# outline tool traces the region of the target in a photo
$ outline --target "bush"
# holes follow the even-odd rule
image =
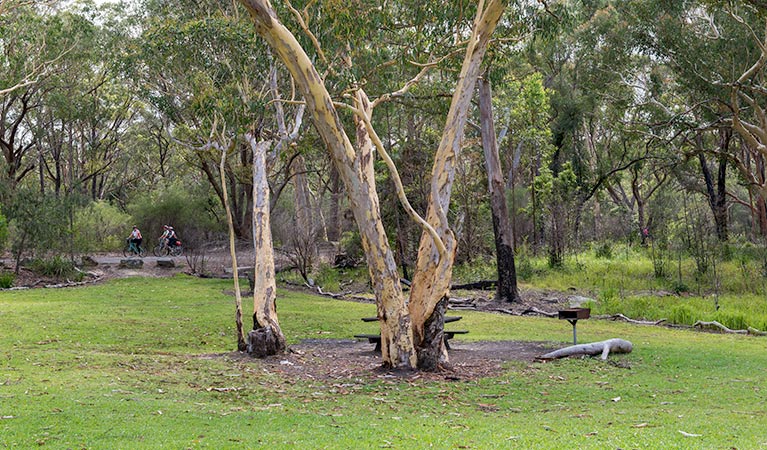
[[[4,249],[8,239],[8,222],[4,215],[0,211],[0,252]]]
[[[0,288],[5,289],[7,289],[13,287],[15,280],[15,275],[11,272],[3,272],[1,273],[0,274]]]
[[[342,234],[340,241],[340,248],[347,256],[357,261],[364,260],[364,254],[360,236],[358,231],[347,231]]]
[[[604,242],[598,246],[595,250],[595,256],[598,258],[608,259],[608,260],[613,258],[613,252],[611,244],[608,242]]]
[[[142,231],[145,242],[155,242],[162,232],[162,225],[167,224],[173,226],[179,237],[187,248],[198,247],[206,240],[206,236],[212,231],[225,231],[226,220],[218,222],[211,212],[211,208],[219,208],[219,202],[211,198],[205,186],[199,187],[195,190],[178,186],[172,186],[158,193],[146,194],[134,199],[128,207],[134,223],[125,223],[126,228],[136,224]]]
[[[130,217],[115,207],[105,202],[95,202],[75,212],[74,233],[75,248],[79,251],[85,253],[97,251],[109,251],[122,247],[125,237],[130,233],[130,227],[125,225],[130,221]]]
[[[51,258],[37,258],[32,261],[30,267],[35,273],[46,276],[62,279],[64,278],[69,279],[74,278],[78,281],[82,279],[82,274],[76,270],[74,264],[70,261],[59,256],[55,256]]]

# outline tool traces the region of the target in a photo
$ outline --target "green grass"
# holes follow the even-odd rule
[[[397,448],[401,449],[614,448],[725,448],[754,449],[767,447],[764,410],[767,357],[764,339],[635,326],[592,320],[578,322],[579,340],[587,342],[618,336],[634,342],[634,353],[610,357],[617,365],[589,358],[544,363],[510,362],[502,376],[475,381],[411,381],[378,377],[306,381],[289,378],[257,361],[211,357],[234,349],[233,304],[231,282],[181,277],[168,279],[125,279],[91,287],[0,292],[0,447],[5,448],[254,448]],[[290,343],[306,338],[348,338],[365,327],[358,318],[372,314],[374,305],[339,301],[280,291],[278,306],[281,324]],[[461,325],[472,332],[458,340],[524,340],[568,343],[570,325],[556,320],[464,312]],[[686,438],[680,431],[701,435]],[[212,388],[234,388],[221,393]]]

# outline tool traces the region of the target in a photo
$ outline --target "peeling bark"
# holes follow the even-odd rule
[[[492,108],[492,94],[489,80],[483,78],[479,83],[479,99],[481,119],[481,133],[488,179],[488,187],[490,195],[491,211],[495,245],[498,281],[496,287],[496,299],[511,302],[520,302],[520,297],[517,284],[513,244],[513,232],[510,225],[506,201],[506,192],[497,144],[495,132]]]
[[[329,94],[310,59],[290,31],[281,24],[269,2],[265,0],[239,0],[249,11],[257,32],[269,45],[288,69],[304,99],[316,129],[329,152],[340,177],[346,188],[352,210],[359,228],[382,324],[382,359],[385,366],[408,369],[416,367],[416,357],[413,344],[409,318],[399,283],[399,277],[380,214],[379,201],[375,188],[375,179],[373,168],[372,146],[362,146],[359,152],[355,152]]]
[[[448,297],[457,242],[455,236],[448,223],[447,216],[455,173],[455,161],[461,148],[468,112],[489,40],[505,8],[505,2],[497,0],[490,0],[483,9],[478,10],[474,25],[451,103],[440,143],[435,155],[426,218],[442,239],[446,250],[445,258],[440,258],[434,241],[428,233],[422,233],[410,297],[409,308],[413,325],[413,334],[416,345],[423,357],[418,356],[420,362],[436,355],[443,355],[446,361],[433,361],[429,364],[437,366],[447,361],[443,341],[426,335],[425,322],[431,317],[436,306],[442,298]],[[427,342],[440,349],[425,347],[422,342]]]
[[[340,177],[344,183],[360,233],[376,298],[381,329],[383,362],[385,366],[401,369],[415,368],[418,363],[415,343],[428,342],[428,348],[419,345],[419,352],[424,351],[423,363],[437,367],[448,360],[443,340],[430,337],[424,341],[424,324],[433,315],[437,303],[448,294],[456,248],[455,238],[448,225],[446,214],[455,172],[454,161],[461,147],[466,118],[473,94],[473,90],[490,37],[505,7],[504,0],[491,0],[479,8],[441,141],[435,157],[428,213],[426,219],[445,243],[445,251],[438,253],[433,236],[424,232],[419,250],[419,264],[409,302],[403,296],[394,258],[382,223],[373,170],[373,146],[366,122],[370,122],[371,108],[363,91],[357,90],[356,107],[363,111],[364,119],[354,115],[358,146],[356,151],[347,135],[331,97],[311,61],[291,32],[280,23],[268,0],[240,0],[250,13],[257,32],[269,45],[289,70],[312,116],[314,125],[329,152]]]
[[[253,330],[248,333],[247,350],[250,355],[261,357],[277,354],[283,352],[286,346],[284,336],[280,328],[276,312],[276,285],[274,259],[270,220],[270,194],[267,176],[266,154],[272,142],[268,141],[257,142],[252,135],[248,133],[247,138],[250,143],[253,154],[253,231],[255,255],[254,267],[253,300],[254,307],[253,322]]]

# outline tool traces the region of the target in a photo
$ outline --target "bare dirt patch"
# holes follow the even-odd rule
[[[373,345],[366,342],[352,340],[324,339],[310,339],[291,346],[286,353],[258,360],[253,359],[246,354],[237,352],[221,355],[244,362],[250,361],[261,366],[264,370],[281,375],[288,379],[314,380],[328,382],[364,379],[383,379],[394,378],[412,381],[420,379],[427,380],[467,381],[500,375],[509,362],[531,363],[538,356],[550,350],[556,344],[550,343],[505,341],[483,342],[464,342],[452,341],[450,353],[450,367],[437,372],[392,372],[381,367],[381,353],[373,351]]]

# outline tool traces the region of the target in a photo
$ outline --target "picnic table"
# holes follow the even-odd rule
[[[358,334],[354,335],[355,338],[368,339],[369,343],[373,343],[376,345],[373,351],[380,352],[381,350],[381,335],[380,334]],[[449,340],[454,338],[455,335],[460,334],[467,334],[468,330],[443,330],[443,336],[445,345],[448,350],[450,350]],[[458,321],[462,319],[462,316],[444,316],[444,324]],[[361,319],[364,322],[377,322],[379,317],[365,317]]]

